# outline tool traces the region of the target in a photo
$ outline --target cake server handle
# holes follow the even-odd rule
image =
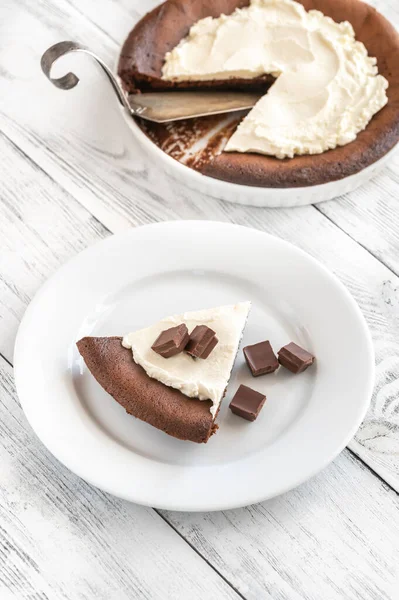
[[[127,99],[124,91],[117,79],[107,65],[95,54],[87,47],[78,43],[70,41],[63,41],[53,45],[45,51],[41,58],[41,67],[43,72],[52,84],[61,89],[66,90],[74,88],[78,84],[79,79],[74,73],[70,72],[60,78],[55,78],[50,75],[52,66],[57,59],[72,52],[82,52],[91,56],[101,67],[107,76],[121,104],[131,115],[133,111]]]

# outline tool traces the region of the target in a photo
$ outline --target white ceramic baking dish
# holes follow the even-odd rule
[[[244,205],[260,207],[290,207],[307,205],[329,200],[353,191],[366,183],[379,172],[396,151],[398,144],[376,162],[357,173],[339,180],[319,185],[291,188],[275,188],[251,186],[228,182],[207,176],[181,163],[168,155],[162,150],[144,133],[131,113],[131,109],[119,80],[104,62],[89,49],[75,42],[66,41],[57,43],[45,52],[41,61],[42,70],[52,83],[62,89],[70,89],[76,86],[79,80],[75,74],[69,73],[59,78],[53,78],[50,74],[52,65],[59,57],[72,52],[79,51],[91,55],[100,65],[108,77],[120,102],[122,113],[127,125],[152,161],[156,161],[162,169],[180,185],[199,191],[209,196],[230,202]]]

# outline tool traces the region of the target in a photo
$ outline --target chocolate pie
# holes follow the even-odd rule
[[[394,27],[372,7],[358,0],[299,0],[307,12],[314,9],[333,19],[337,24],[347,20],[353,27],[357,40],[363,43],[370,57],[376,57],[379,74],[388,81],[388,103],[376,112],[364,130],[359,132],[354,140],[319,154],[301,155],[283,159],[259,153],[237,151],[205,152],[201,160],[193,160],[191,164],[206,175],[231,182],[263,187],[299,187],[326,183],[355,174],[384,156],[399,140],[399,37]],[[252,78],[234,77],[228,79],[192,80],[169,81],[164,79],[162,71],[167,53],[173,50],[187,35],[192,25],[207,17],[218,18],[221,14],[230,15],[238,8],[247,8],[250,0],[167,0],[140,20],[130,33],[121,51],[118,71],[126,89],[132,92],[183,89],[231,89],[235,90],[262,89],[266,93],[275,80],[272,74],[260,74]],[[214,117],[208,121],[204,119],[180,124],[177,135],[170,125],[166,127],[148,123],[140,124],[153,141],[176,158],[181,158],[175,152],[175,144],[168,142],[168,135],[183,140],[197,134],[203,128],[212,128],[217,122]],[[224,144],[213,144],[219,151]],[[228,135],[232,133],[231,123]]]

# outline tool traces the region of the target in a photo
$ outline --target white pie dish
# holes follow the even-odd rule
[[[17,336],[14,359],[16,384],[22,407],[37,436],[62,463],[90,483],[117,496],[142,504],[173,510],[221,510],[255,503],[289,490],[323,469],[351,440],[367,411],[374,380],[374,357],[370,334],[357,304],[337,278],[307,254],[284,241],[256,230],[223,223],[193,221],[162,223],[138,228],[107,239],[74,257],[45,284],[26,311]],[[316,364],[296,377],[281,367],[274,375],[252,378],[240,352],[217,422],[221,428],[205,445],[180,441],[128,415],[92,378],[76,350],[75,341],[86,335],[123,335],[169,314],[230,303],[251,298],[253,306],[243,340],[243,346],[268,338],[276,350],[293,339],[316,355]],[[268,399],[257,421],[251,424],[232,414],[227,406],[240,382],[266,393]],[[207,245],[191,243],[206,234]]]
[[[357,173],[339,180],[312,186],[292,188],[276,188],[242,185],[213,178],[203,174],[175,160],[158,147],[143,131],[134,119],[122,110],[126,123],[146,153],[149,159],[155,161],[177,184],[203,193],[211,197],[248,206],[265,207],[292,207],[313,204],[332,199],[351,192],[367,182],[380,172],[383,167],[396,151],[397,145],[381,158]]]

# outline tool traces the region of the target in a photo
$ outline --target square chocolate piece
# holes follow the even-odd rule
[[[266,396],[244,385],[240,385],[230,404],[230,408],[233,413],[249,421],[254,421],[259,414],[266,400]]]
[[[162,357],[167,358],[174,356],[183,351],[189,340],[189,335],[187,327],[184,323],[168,329],[162,332],[157,338],[151,347],[154,351],[162,356]]]
[[[218,343],[215,331],[205,325],[195,326],[193,331],[191,332],[188,343],[185,349],[187,353],[196,358],[206,359]]]
[[[292,342],[282,348],[278,353],[278,359],[280,364],[295,374],[300,373],[304,371],[313,364],[315,357],[310,353],[295,343]]]
[[[275,372],[279,366],[279,363],[269,341],[265,341],[245,347],[243,350],[246,361],[254,377]]]

